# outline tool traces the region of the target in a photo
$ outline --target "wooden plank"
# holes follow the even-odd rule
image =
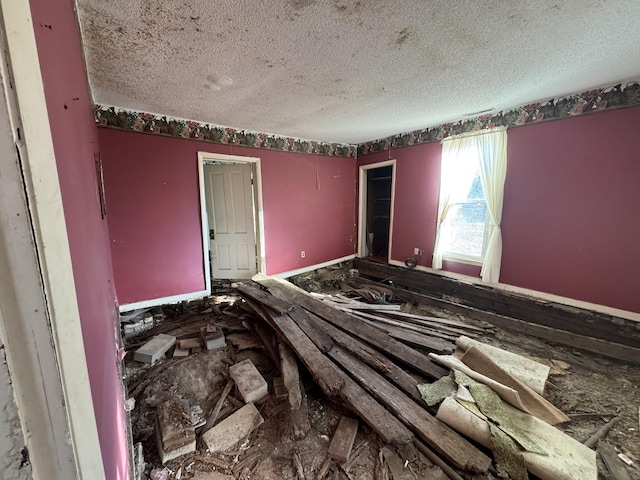
[[[381,373],[400,388],[418,403],[425,404],[417,388],[417,381],[380,352],[330,324],[319,317],[305,311],[311,321],[299,325],[302,329],[320,349],[324,354],[334,347],[334,342],[340,345],[361,360]]]
[[[597,447],[597,451],[611,474],[615,480],[631,480],[631,477],[624,464],[617,456],[616,450],[612,445],[605,441],[599,441]]]
[[[333,395],[338,393],[344,384],[344,380],[340,377],[338,368],[324,356],[316,346],[292,319],[287,315],[281,315],[271,314],[270,317],[280,335],[285,338],[296,354],[307,368],[324,393],[328,395]]]
[[[454,431],[438,420],[366,365],[340,348],[334,348],[329,352],[329,356],[353,376],[361,386],[392,412],[399,419],[420,438],[456,467],[478,473],[486,472],[492,460]]]
[[[574,333],[628,346],[638,345],[640,338],[639,322],[591,310],[561,304],[507,291],[497,289],[489,285],[468,283],[455,279],[432,273],[412,270],[356,259],[355,264],[361,275],[380,279],[393,278],[394,284],[415,289],[419,292],[443,299],[454,297],[457,303],[505,316],[553,328],[557,328]]]
[[[358,430],[359,421],[355,419],[346,416],[342,416],[328,448],[328,456],[338,462],[344,463],[348,461]]]
[[[300,380],[297,362],[293,352],[289,346],[282,342],[278,342],[280,358],[280,368],[284,385],[288,393],[288,400],[292,411],[297,411],[300,407],[302,396],[300,385]]]
[[[255,281],[268,288],[273,295],[283,299],[288,299],[292,301],[340,328],[364,340],[379,349],[387,353],[408,366],[424,374],[433,379],[438,379],[447,374],[446,370],[437,366],[426,356],[406,345],[390,337],[383,331],[367,324],[363,321],[325,304],[320,300],[312,297],[302,290],[283,280],[258,274],[254,277]]]
[[[346,383],[340,392],[340,397],[354,413],[355,413],[376,432],[385,443],[396,445],[400,445],[408,443],[412,441],[414,437],[410,430],[385,408],[363,389],[360,385],[350,378],[340,370],[340,374]]]
[[[277,298],[262,290],[253,284],[241,284],[237,286],[237,290],[241,292],[245,297],[247,296],[260,303],[268,307],[280,315],[282,315],[290,311],[294,307],[290,302]]]
[[[544,339],[551,342],[569,346],[640,365],[640,349],[577,334],[555,328],[548,327],[481,310],[468,306],[459,304],[452,301],[438,298],[395,287],[388,287],[394,294],[413,302],[436,306],[454,313],[459,313],[467,317],[478,321],[487,322],[504,329]]]

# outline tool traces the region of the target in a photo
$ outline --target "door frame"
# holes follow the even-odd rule
[[[256,246],[257,273],[266,273],[265,239],[263,226],[264,222],[264,218],[262,192],[261,159],[258,157],[253,157],[223,154],[199,151],[198,156],[199,188],[201,211],[201,219],[205,264],[205,270],[207,278],[207,285],[210,290],[211,282],[211,270],[209,260],[210,254],[209,229],[207,212],[206,207],[206,197],[204,171],[204,165],[210,162],[214,162],[230,164],[236,164],[247,163],[251,164],[253,177],[252,190],[255,238]]]
[[[387,262],[391,261],[394,215],[396,175],[396,159],[388,159],[390,160],[359,166],[359,180],[358,233],[358,257],[362,258],[366,256],[366,240],[367,195],[367,175],[369,170],[390,166],[392,167],[391,199],[390,206],[389,235],[389,243],[387,255]]]

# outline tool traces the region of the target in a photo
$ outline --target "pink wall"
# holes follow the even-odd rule
[[[267,274],[274,274],[306,267],[352,254],[355,246],[349,237],[355,237],[355,195],[355,160],[245,148],[100,128],[99,135],[105,169],[105,185],[116,287],[119,303],[124,304],[196,291],[203,289],[202,249],[197,161],[197,151],[260,157],[261,163]],[[304,260],[299,253],[304,250],[306,254]]]
[[[640,123],[640,106],[510,129],[508,140],[508,163],[503,216],[503,255],[500,282],[632,311],[640,312],[640,278],[637,274],[640,269],[640,224],[637,211],[640,200],[640,145],[637,141],[637,127]],[[367,155],[358,160],[358,165],[397,158],[396,204],[394,215],[392,259],[402,261],[417,247],[425,249],[425,256],[419,259],[419,265],[430,266],[435,238],[441,146],[436,142]],[[445,270],[479,277],[479,267],[445,262]]]
[[[79,30],[72,1],[31,0],[31,7],[59,176],[85,348],[94,407],[106,476],[108,480],[128,479],[128,461],[125,417],[117,368],[117,358],[115,346],[115,297],[106,220],[101,220],[93,153],[98,151],[97,129],[93,119],[92,106],[82,55]]]
[[[429,143],[362,156],[358,161],[358,166],[386,161],[391,158],[396,160],[396,182],[391,259],[402,262],[408,257],[415,257],[421,266],[431,267],[436,230],[439,188],[441,143]],[[464,274],[479,276],[479,268],[445,261],[444,266],[446,270]],[[414,256],[413,252],[416,247],[425,251],[424,256]]]
[[[504,246],[501,281],[507,283],[633,311],[640,312],[640,253],[640,223],[638,213],[640,202],[640,144],[637,139],[640,122],[640,106],[513,129],[508,132],[508,167],[503,215],[503,238]]]

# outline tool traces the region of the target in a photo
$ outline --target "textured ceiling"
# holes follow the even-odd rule
[[[77,0],[92,93],[94,102],[256,131],[330,142],[356,143],[457,120],[481,111],[508,108],[640,77],[640,0],[529,0],[507,1],[457,0],[220,0]]]

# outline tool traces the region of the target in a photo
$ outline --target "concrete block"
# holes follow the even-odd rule
[[[203,434],[202,438],[210,452],[216,452],[225,451],[234,447],[253,431],[256,428],[264,422],[263,418],[252,402],[247,404]]]
[[[346,416],[342,416],[339,423],[328,450],[328,456],[338,462],[347,462],[357,433],[359,424],[358,420]]]
[[[158,405],[155,429],[156,431],[156,442],[161,460],[163,465],[167,462],[182,455],[194,452],[196,448],[196,439],[194,427],[190,416],[184,409],[182,405],[178,400],[173,399]]]
[[[248,403],[257,401],[264,397],[268,394],[268,384],[255,367],[255,365],[248,359],[234,365],[229,368],[229,372],[245,402]]]
[[[222,329],[215,327],[211,325],[206,326],[201,328],[201,335],[203,339],[205,346],[207,350],[214,350],[222,348],[226,346],[226,340]]]
[[[176,337],[164,334],[159,334],[144,345],[134,352],[134,360],[144,363],[152,364],[159,360],[176,342]]]

